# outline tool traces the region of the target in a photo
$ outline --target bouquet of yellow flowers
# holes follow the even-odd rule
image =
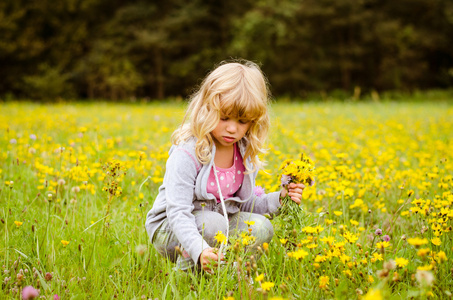
[[[282,188],[286,188],[288,184],[293,183],[299,184],[300,183],[312,186],[316,180],[314,179],[315,173],[315,167],[312,159],[302,153],[300,159],[301,160],[296,160],[288,159],[284,161],[279,169],[281,172],[280,179]],[[300,207],[296,203],[292,201],[287,194],[282,201],[282,212],[292,212],[299,211]]]

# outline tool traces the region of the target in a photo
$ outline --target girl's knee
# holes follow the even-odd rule
[[[195,214],[197,226],[200,233],[206,241],[211,247],[215,246],[216,242],[214,238],[216,234],[220,231],[226,235],[227,224],[225,218],[220,214],[215,212],[206,211]]]
[[[258,231],[257,236],[261,238],[261,239],[260,243],[269,242],[270,242],[273,236],[274,232],[273,226],[269,219],[263,216],[257,220],[256,222],[255,220],[254,228],[252,228],[252,234],[254,229]]]

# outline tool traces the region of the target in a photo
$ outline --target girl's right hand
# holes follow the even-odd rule
[[[203,251],[200,256],[200,262],[202,269],[210,273],[212,273],[213,272],[212,267],[216,267],[219,257],[218,255],[220,255],[220,260],[224,260],[224,256],[223,253],[218,253],[218,249],[214,248],[208,248],[204,250]]]

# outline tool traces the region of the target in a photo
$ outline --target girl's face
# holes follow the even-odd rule
[[[248,120],[239,119],[231,117],[222,116],[217,126],[211,133],[212,136],[216,145],[217,149],[222,148],[227,148],[232,147],[234,143],[239,141],[244,137],[251,125],[251,122]]]

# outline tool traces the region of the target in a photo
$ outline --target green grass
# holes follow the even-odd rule
[[[164,173],[171,132],[178,126],[184,116],[184,105],[175,103],[127,104],[85,103],[37,104],[16,102],[0,104],[0,218],[1,299],[19,299],[22,288],[29,285],[40,289],[40,295],[50,300],[57,294],[63,299],[109,298],[128,299],[220,299],[231,297],[238,299],[271,299],[276,296],[291,299],[349,299],[379,293],[383,299],[426,298],[431,294],[436,298],[448,298],[452,291],[452,254],[451,230],[453,214],[453,161],[452,148],[453,110],[448,102],[424,102],[417,99],[400,103],[389,101],[374,102],[274,103],[271,108],[272,125],[268,145],[266,172],[260,172],[257,183],[269,191],[278,190],[279,165],[286,158],[297,159],[302,151],[314,159],[317,169],[316,186],[306,189],[301,210],[293,216],[278,215],[272,221],[276,233],[267,250],[263,248],[257,253],[248,253],[238,238],[239,248],[229,250],[227,262],[212,275],[202,272],[185,272],[174,270],[174,265],[158,255],[151,244],[144,228],[146,215],[151,207]],[[102,190],[115,179],[102,167],[119,160],[123,169],[116,178],[123,192],[109,201],[109,194]],[[390,237],[390,246],[382,252],[375,247],[382,237],[374,234],[378,228]],[[390,261],[398,257],[408,259],[407,266],[393,269]],[[256,278],[260,274],[274,286],[265,292]],[[408,244],[408,238],[426,238],[428,243],[418,247]],[[298,260],[287,254],[303,249],[309,254]],[[342,259],[335,255],[323,261],[315,261],[337,248]],[[439,247],[432,242],[436,236],[435,223],[441,227]],[[311,234],[301,229],[322,226],[322,232]],[[321,276],[328,276],[328,286],[319,287]],[[349,233],[358,239],[350,243],[345,237]],[[333,245],[321,240],[327,237],[335,238]],[[381,254],[383,260],[372,261],[373,255]],[[425,248],[432,252],[424,255],[418,251]],[[433,275],[433,283],[422,279]],[[448,261],[438,257],[442,250]],[[422,201],[417,212],[416,198]],[[417,273],[417,268],[432,269]],[[46,281],[46,273],[50,273],[52,278]],[[307,245],[318,245],[310,250]]]

